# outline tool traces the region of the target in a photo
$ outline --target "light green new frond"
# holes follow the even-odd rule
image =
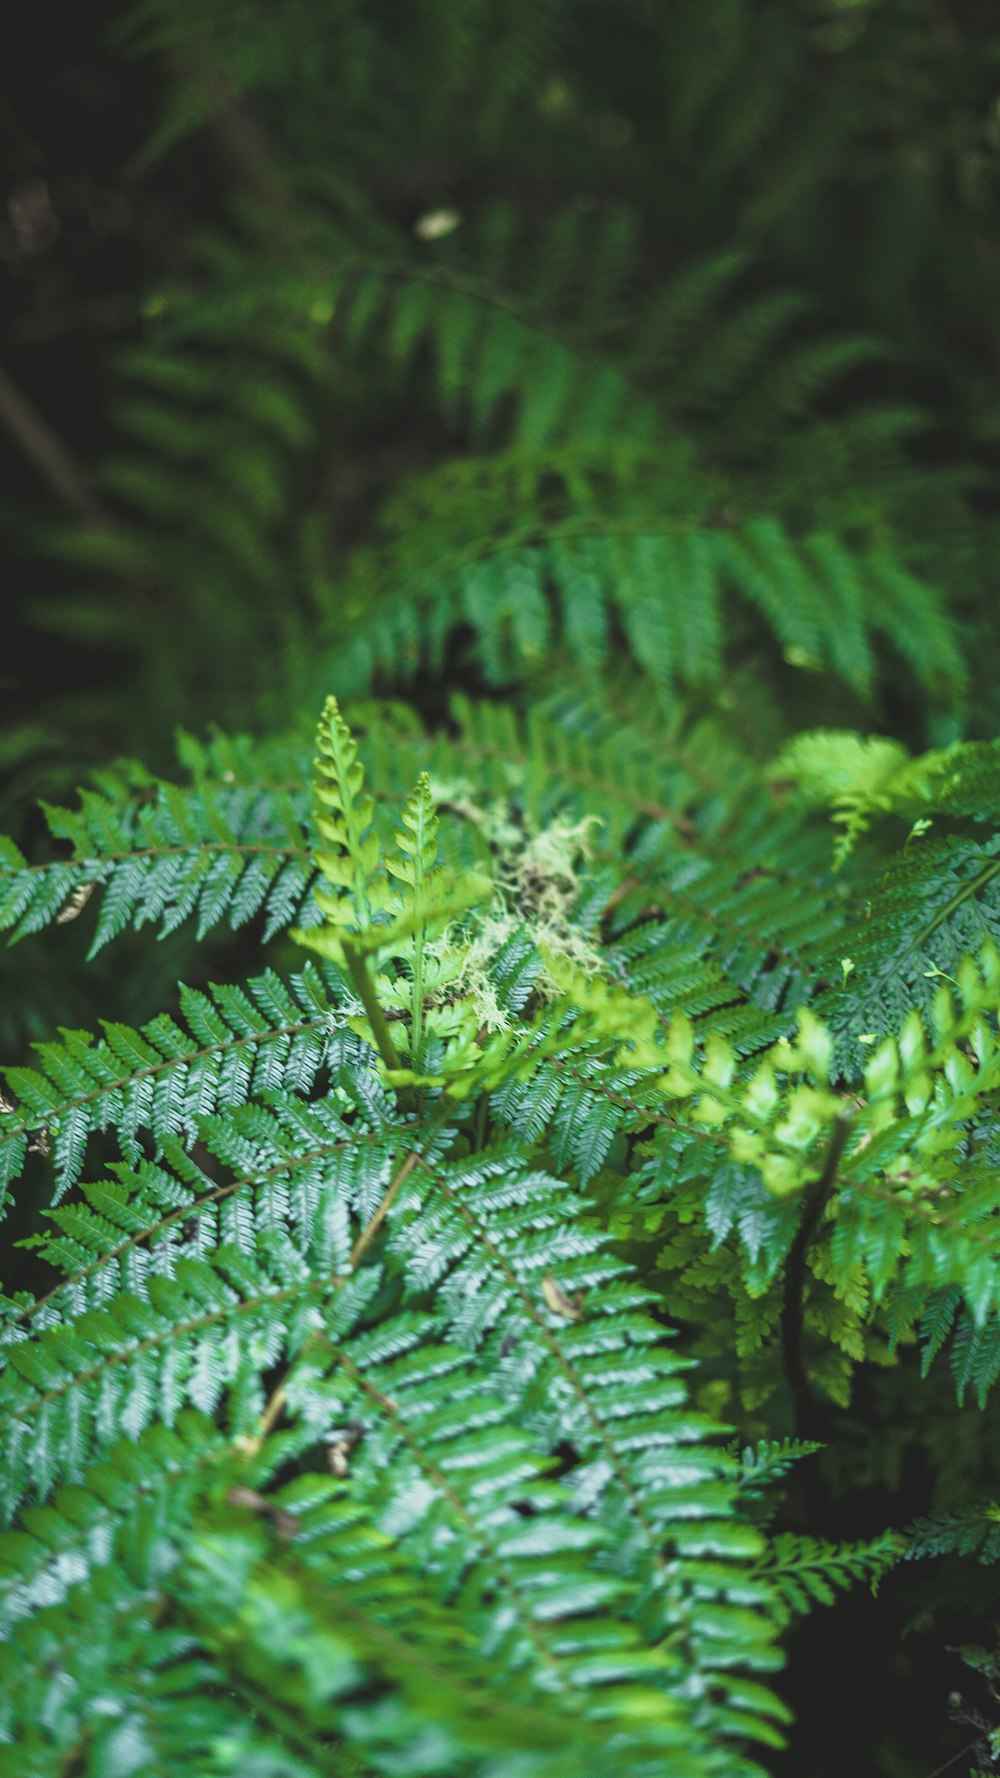
[[[826,1221],[809,1262],[818,1279],[850,1303],[863,1326],[871,1302],[908,1302],[911,1322],[932,1292],[954,1285],[976,1329],[992,1326],[998,1307],[998,1191],[992,1158],[967,1155],[966,1146],[986,1124],[1000,1081],[997,1035],[999,954],[988,945],[977,960],[966,958],[959,967],[957,999],[944,984],[937,989],[928,1024],[912,1009],[898,1034],[870,1054],[862,1081],[836,1088],[830,1032],[808,1008],[800,1011],[796,1038],[782,1038],[748,1066],[721,1033],[710,1030],[703,1040],[682,1012],[664,1026],[649,1003],[600,981],[563,975],[568,999],[582,1010],[563,1032],[567,1047],[583,1042],[609,1050],[615,1071],[633,1068],[641,1078],[628,1088],[635,1104],[663,1125],[664,1162],[682,1130],[698,1145],[708,1137],[735,1168],[756,1173],[773,1198],[816,1202]],[[703,1201],[709,1224],[728,1234],[738,1210],[723,1211],[717,1185],[724,1176],[709,1164],[706,1150]],[[967,1376],[982,1392],[995,1358],[995,1340],[964,1346]],[[825,1331],[859,1353],[858,1336],[829,1322]],[[782,1239],[764,1219],[755,1243]],[[757,1258],[747,1238],[752,1270]]]
[[[386,866],[390,873],[411,887],[416,903],[429,885],[432,875],[440,866],[438,851],[438,819],[431,792],[430,779],[425,771],[420,776],[401,813],[401,827],[396,831],[395,844],[400,857],[387,856]]]
[[[316,854],[317,867],[335,893],[317,892],[317,902],[325,918],[334,926],[368,928],[387,900],[379,836],[373,825],[374,801],[364,790],[364,771],[354,739],[342,716],[336,698],[330,696],[326,701],[317,732],[317,754],[314,764],[315,823],[322,843]]]
[[[401,812],[401,825],[394,834],[394,848],[385,853],[385,868],[398,885],[390,897],[391,941],[412,940],[400,954],[406,958],[413,976],[415,1007],[420,1001],[416,973],[421,974],[427,939],[451,921],[461,921],[464,915],[493,895],[493,884],[484,871],[468,870],[456,883],[453,871],[447,871],[439,849],[439,822],[428,774],[422,771]]]
[[[461,957],[450,960],[442,943],[431,960],[427,952],[428,939],[464,917],[493,893],[492,881],[481,872],[466,872],[457,882],[443,871],[438,860],[438,823],[428,775],[423,772],[405,804],[392,849],[384,849],[374,821],[375,799],[363,792],[364,772],[357,745],[334,698],[329,698],[321,721],[316,772],[317,869],[335,891],[316,894],[323,925],[291,935],[338,966],[364,1010],[363,1032],[373,1040],[393,1085],[406,1089],[415,1084],[442,1084],[447,1077],[466,1071],[458,1036],[462,1035],[468,1052],[478,1055],[468,997],[451,991],[461,967]],[[425,989],[432,988],[441,1038],[451,1038],[446,1074],[421,1072],[425,1025]],[[398,1047],[398,1012],[405,1003],[410,1033],[403,1038],[411,1063],[403,1067]]]
[[[440,870],[437,839],[438,821],[427,773],[422,773],[402,812],[402,825],[395,834],[396,856],[390,854],[386,861],[387,871],[407,886],[402,899],[414,922],[412,958],[412,1009],[411,1013],[412,1047],[415,1060],[420,1058],[423,1039],[424,949],[434,889],[440,886]]]
[[[981,742],[958,744],[911,758],[899,743],[880,737],[862,737],[849,732],[822,731],[799,735],[785,748],[770,770],[777,780],[791,780],[805,805],[833,808],[833,820],[846,828],[835,844],[837,866],[843,865],[874,820],[887,815],[914,820],[909,838],[918,838],[933,826],[935,817],[983,819],[1000,806],[1000,744]]]
[[[900,743],[878,737],[863,738],[852,733],[812,733],[798,736],[785,748],[771,769],[777,780],[790,779],[805,802],[817,806],[833,806],[833,819],[845,828],[837,838],[834,853],[836,866],[843,865],[876,812],[891,810],[909,775],[910,759]]]

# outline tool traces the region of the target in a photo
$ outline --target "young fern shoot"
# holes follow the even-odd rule
[[[427,772],[423,772],[405,803],[392,846],[384,850],[375,822],[375,802],[364,789],[364,771],[356,743],[334,696],[325,702],[318,730],[314,772],[315,820],[321,843],[317,853],[317,868],[330,889],[317,889],[316,900],[324,925],[294,930],[293,937],[343,970],[364,1010],[368,1032],[393,1083],[400,1088],[419,1081],[424,1044],[427,941],[492,893],[492,882],[480,872],[467,873],[461,882],[448,882],[438,858],[438,822]],[[399,1052],[396,1032],[401,1024],[401,980],[409,983],[407,1015],[410,1030],[402,1039],[410,1057],[405,1067]]]

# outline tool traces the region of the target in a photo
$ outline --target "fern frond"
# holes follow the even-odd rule
[[[348,1742],[380,1771],[404,1758],[414,1774],[439,1770],[442,1741],[449,1747],[449,1768],[482,1775],[504,1756],[530,1775],[585,1774],[597,1753],[611,1744],[624,1771],[639,1775],[666,1757],[687,1778],[702,1778],[721,1770],[721,1756],[693,1736],[688,1713],[660,1689],[668,1665],[623,1622],[589,1616],[582,1595],[570,1619],[557,1609],[556,1573],[569,1577],[596,1545],[594,1528],[559,1526],[552,1517],[560,1491],[518,1476],[518,1498],[536,1498],[541,1516],[526,1530],[515,1514],[501,1513],[488,1534],[507,1595],[526,1585],[536,1609],[528,1637],[552,1648],[542,1688],[527,1688],[522,1667],[518,1702],[509,1697],[510,1632],[485,1656],[481,1622],[497,1611],[489,1599],[477,1610],[474,1574],[462,1586],[467,1620],[462,1629],[401,1548],[399,1534],[382,1530],[370,1505],[344,1498],[343,1484],[317,1473],[274,1487],[278,1452],[263,1451],[251,1464],[226,1454],[212,1428],[188,1415],[180,1437],[161,1433],[115,1451],[82,1488],[62,1491],[53,1507],[35,1516],[32,1581],[7,1600],[20,1622],[2,1722],[23,1753],[33,1751],[40,1680],[39,1651],[71,1639],[90,1653],[89,1665],[65,1648],[58,1748],[68,1757],[87,1728],[96,1697],[121,1703],[109,1716],[119,1738],[124,1724],[147,1748],[204,1757],[222,1734],[235,1759],[263,1757],[310,1776],[325,1768],[331,1743]],[[295,1712],[270,1697],[261,1710],[247,1705],[276,1637],[282,1638]],[[150,1634],[157,1593],[172,1602],[170,1633]],[[117,1598],[100,1581],[100,1546],[121,1573]],[[201,1708],[184,1710],[184,1726],[170,1735],[170,1709],[200,1698]],[[150,1564],[148,1534],[154,1525],[171,1537]],[[606,1605],[622,1588],[610,1576],[600,1589]],[[726,1769],[755,1774],[760,1768],[744,1758]],[[453,1517],[461,1498],[451,1489]],[[433,1722],[433,1750],[424,1748]]]
[[[904,1538],[890,1533],[865,1543],[853,1545],[833,1545],[814,1538],[777,1534],[770,1542],[763,1570],[775,1586],[789,1616],[809,1610],[813,1604],[832,1605],[839,1590],[863,1580],[875,1591],[879,1580],[907,1551]]]
[[[193,1138],[204,1118],[222,1106],[231,1111],[253,1097],[287,1088],[307,1097],[328,1054],[332,1036],[342,1022],[336,1003],[316,969],[309,967],[286,983],[272,971],[239,987],[213,985],[208,994],[181,987],[180,998],[185,1025],[163,1013],[140,1030],[108,1024],[101,1040],[83,1032],[62,1033],[62,1041],[35,1045],[37,1067],[6,1069],[5,1079],[17,1102],[0,1111],[0,1176],[8,1189],[18,1176],[30,1143],[51,1153],[57,1201],[80,1177],[89,1137],[112,1126],[127,1160],[133,1165],[140,1154],[139,1131],[148,1131],[159,1147],[177,1137]]]
[[[78,1476],[100,1442],[98,1411],[138,1438],[153,1417],[173,1414],[184,1399],[211,1412],[228,1384],[230,1437],[245,1446],[264,1405],[252,1378],[283,1355],[292,1365],[280,1396],[303,1447],[336,1440],[338,1426],[362,1426],[358,1455],[351,1458],[352,1495],[396,1538],[404,1533],[424,1602],[448,1602],[461,1575],[467,1621],[498,1670],[536,1671],[542,1690],[568,1696],[595,1684],[610,1708],[621,1684],[625,1734],[631,1685],[651,1687],[648,1706],[683,1737],[685,1717],[699,1736],[773,1736],[773,1701],[727,1668],[772,1664],[765,1619],[753,1610],[741,1568],[756,1550],[756,1534],[733,1520],[726,1459],[696,1442],[713,1428],[684,1407],[678,1362],[656,1352],[659,1328],[635,1313],[635,1290],[612,1289],[602,1310],[596,1287],[621,1268],[589,1262],[581,1275],[593,1286],[586,1324],[562,1332],[539,1291],[539,1269],[553,1262],[554,1244],[522,1275],[504,1254],[514,1232],[505,1213],[521,1197],[534,1224],[542,1213],[541,1181],[528,1173],[515,1197],[506,1183],[493,1205],[481,1198],[471,1227],[472,1265],[493,1275],[493,1319],[517,1335],[517,1358],[502,1393],[490,1395],[491,1351],[474,1358],[467,1324],[462,1346],[436,1344],[461,1298],[445,1290],[441,1316],[400,1311],[380,1328],[362,1324],[380,1274],[369,1266],[352,1279],[303,1269],[294,1243],[261,1237],[242,1253],[226,1242],[205,1263],[179,1259],[171,1276],[152,1275],[143,1297],[120,1293],[104,1306],[42,1331],[30,1345],[11,1345],[4,1391],[14,1497],[25,1481],[44,1495],[61,1475]],[[388,1211],[411,1255],[416,1234],[425,1256],[413,1280],[421,1300],[433,1244],[455,1249],[439,1205],[427,1204],[422,1235],[405,1192]],[[543,1479],[545,1455],[569,1437],[580,1447],[580,1471],[568,1493]],[[726,1702],[680,1707],[692,1659],[707,1667]],[[651,1563],[660,1570],[661,1608],[633,1623],[635,1581],[648,1585]],[[260,1505],[287,1534],[294,1500],[323,1497],[303,1480],[302,1489]],[[460,1179],[440,1176],[445,1201],[461,1211]],[[177,1586],[182,1606],[191,1602],[187,1559]],[[621,1532],[639,1544],[623,1569]],[[668,1476],[663,1467],[664,1439],[677,1447]],[[580,1528],[567,1532],[567,1509],[573,1502]],[[496,1287],[512,1294],[513,1322]],[[573,1240],[558,1260],[564,1277]],[[594,1245],[581,1230],[580,1257]],[[569,1206],[559,1191],[561,1226]],[[664,1560],[665,1536],[677,1553]]]
[[[158,782],[145,797],[119,797],[83,790],[77,810],[43,807],[52,838],[71,844],[72,859],[31,865],[11,840],[0,841],[0,929],[11,931],[15,940],[81,913],[95,890],[100,911],[89,954],[93,955],[123,930],[155,921],[164,936],[192,917],[200,937],[222,920],[237,929],[263,910],[266,934],[283,930],[296,915],[308,921],[310,914],[303,911],[314,868],[305,829],[303,797],[290,791],[202,783],[189,788]]]
[[[961,1509],[919,1520],[908,1528],[905,1559],[914,1560],[944,1555],[976,1556],[978,1561],[987,1564],[1000,1561],[1000,1510],[995,1503],[986,1503],[981,1507]]]
[[[841,922],[831,944],[818,945],[814,963],[827,983],[841,982],[821,998],[822,1011],[836,1032],[845,1063],[858,1058],[858,1032],[879,1038],[902,1020],[908,1007],[928,1008],[939,980],[954,977],[962,957],[995,940],[1000,927],[1000,892],[995,840],[982,834],[1000,806],[1000,776],[995,743],[962,743],[912,759],[894,742],[828,733],[799,736],[774,767],[795,782],[803,802],[829,807],[844,830],[835,847],[845,898],[864,911],[864,917]]]
[[[1000,750],[994,732],[1000,676],[984,591],[997,583],[994,178],[999,139],[989,86],[1000,30],[955,27],[984,8],[922,1],[595,7],[570,0],[119,0],[115,43],[152,60],[163,109],[131,165],[170,192],[169,150],[204,130],[214,183],[191,198],[185,150],[174,229],[141,231],[147,279],[115,348],[94,523],[34,527],[62,582],[15,612],[13,786],[63,801],[74,759],[129,744],[152,755],[92,772],[78,804],[22,818],[0,848],[0,926],[19,944],[1,1022],[0,1195],[14,1197],[0,1315],[0,1778],[593,1778],[760,1778],[790,1719],[771,1687],[801,1616],[910,1554],[999,1559],[995,1423],[985,1411],[1000,1371]],[[810,1533],[869,1517],[903,1477],[945,1511],[909,1529],[839,1546]],[[31,627],[57,637],[44,710],[20,709]],[[50,278],[11,203],[15,244],[45,332]],[[956,1565],[923,1586],[965,1616],[977,1579]],[[176,775],[158,765],[165,726],[200,727],[210,707],[224,729],[180,736]],[[992,1631],[960,1656],[996,1690]],[[964,1703],[986,1758],[1000,1733]],[[316,745],[297,722],[324,701]]]
[[[449,634],[462,624],[471,626],[488,679],[500,685],[528,672],[559,638],[579,665],[592,672],[610,657],[616,636],[624,639],[633,658],[662,690],[715,683],[724,669],[724,643],[749,607],[763,618],[787,660],[815,671],[834,671],[862,697],[872,694],[877,639],[904,624],[912,643],[909,662],[921,684],[959,687],[966,671],[938,596],[882,550],[858,551],[830,532],[795,530],[781,515],[739,517],[739,498],[682,455],[638,451],[634,446],[608,461],[585,449],[534,457],[529,451],[448,466],[415,486],[386,513],[383,538],[353,561],[346,594],[347,611],[356,613],[357,641],[343,669],[362,686],[378,668],[406,678],[441,659]],[[894,575],[893,619],[884,616],[886,578]]]
[[[890,817],[921,822],[921,832],[939,816],[985,821],[1000,808],[1000,742],[957,743],[912,759],[900,744],[880,737],[861,737],[848,733],[819,731],[800,735],[785,749],[773,767],[775,777],[791,780],[805,804],[832,807],[832,820],[846,827],[836,846],[836,861],[842,865],[873,822]]]
[[[1000,1314],[993,1313],[978,1321],[964,1305],[958,1319],[951,1350],[951,1368],[955,1382],[958,1401],[962,1404],[968,1390],[972,1387],[980,1408],[985,1409],[988,1394],[1000,1375]]]
[[[820,1451],[823,1447],[814,1441],[785,1438],[781,1440],[764,1440],[753,1446],[746,1446],[740,1455],[742,1478],[741,1487],[745,1496],[752,1499],[759,1498],[797,1462]]]

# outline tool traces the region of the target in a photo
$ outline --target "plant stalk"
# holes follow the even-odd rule
[[[851,1129],[851,1118],[841,1115],[835,1120],[820,1176],[806,1191],[803,1216],[789,1252],[785,1273],[781,1334],[785,1373],[793,1398],[796,1434],[800,1433],[810,1402],[809,1382],[804,1360],[803,1344],[807,1255],[822,1217],[835,1189],[837,1173]]]

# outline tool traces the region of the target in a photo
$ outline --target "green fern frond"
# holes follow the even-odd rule
[[[551,1703],[559,1770],[582,1773],[600,1747],[639,1778],[664,1756],[696,1778],[760,1773],[747,1748],[779,1744],[783,1714],[764,1684],[787,1621],[850,1582],[876,1579],[900,1551],[892,1535],[855,1547],[769,1533],[762,1493],[812,1442],[767,1440],[742,1464],[718,1442],[728,1430],[688,1397],[689,1354],[672,1351],[659,1314],[694,1321],[706,1357],[728,1350],[751,1406],[768,1401],[782,1352],[839,1401],[868,1351],[923,1333],[929,1353],[950,1338],[957,1379],[984,1394],[996,1371],[998,1194],[989,1115],[996,1096],[1000,961],[988,943],[847,1074],[828,1025],[807,1005],[792,1018],[779,999],[852,918],[834,875],[826,835],[740,769],[712,730],[678,728],[658,754],[637,728],[537,712],[521,724],[506,706],[457,706],[455,732],[428,737],[404,712],[362,707],[353,730],[332,698],[319,727],[314,824],[307,829],[294,739],[258,757],[240,742],[181,743],[192,789],[112,779],[54,822],[98,868],[128,840],[215,834],[292,820],[320,890],[319,920],[295,936],[327,954],[333,970],[182,994],[181,1019],[63,1034],[8,1080],[20,1104],[1,1114],[14,1177],[39,1130],[53,1145],[57,1200],[28,1244],[51,1282],[2,1303],[4,1506],[22,1541],[8,1545],[17,1643],[27,1651],[9,1721],[34,1708],[37,1637],[72,1638],[82,1611],[99,1648],[132,1660],[119,1609],[94,1582],[93,1550],[128,1549],[152,1481],[123,1492],[114,1478],[156,1453],[188,1475],[176,1507],[155,1505],[160,1590],[216,1684],[237,1699],[268,1658],[256,1625],[300,1626],[343,1680],[344,1709],[288,1656],[303,1724],[294,1754],[310,1778],[331,1735],[378,1763],[382,1715],[367,1722],[359,1698],[391,1700],[407,1748],[434,1722],[472,1774],[498,1750],[551,1778],[536,1713]],[[93,1693],[75,1666],[66,1746],[81,1734]],[[125,1157],[88,1180],[91,1137],[107,1129]],[[130,1604],[137,1657],[159,1672],[154,1626]],[[263,1745],[286,1750],[287,1721],[271,1688]],[[802,923],[782,933],[780,904],[801,883]],[[983,795],[978,755],[967,787],[947,792],[964,809]],[[617,1243],[645,1257],[640,1278],[622,1262]],[[416,1682],[447,1665],[439,1697]],[[525,1712],[503,1717],[514,1684]],[[778,941],[788,960],[760,959]]]
[[[961,1509],[916,1521],[907,1531],[907,1542],[904,1554],[908,1561],[944,1555],[975,1556],[981,1563],[990,1564],[1000,1560],[1000,1510],[995,1503],[986,1503],[981,1507]]]
[[[185,1025],[163,1013],[140,1030],[108,1024],[101,1040],[82,1032],[63,1032],[62,1041],[35,1045],[38,1066],[6,1069],[5,1082],[17,1101],[0,1111],[0,1177],[8,1189],[19,1175],[29,1146],[51,1153],[57,1198],[78,1181],[90,1136],[112,1126],[129,1163],[139,1158],[139,1131],[148,1131],[158,1146],[179,1136],[193,1138],[202,1119],[223,1105],[229,1111],[259,1094],[288,1088],[307,1096],[327,1056],[331,1039],[343,1018],[318,972],[309,966],[287,984],[272,971],[241,986],[213,986],[208,994],[181,987],[180,998]]]
[[[1,1017],[0,1176],[9,1248],[0,1301],[0,1778],[593,1778],[761,1778],[790,1721],[772,1686],[804,1613],[877,1581],[901,1555],[960,1558],[879,1601],[887,1622],[993,1603],[967,1559],[998,1560],[994,1394],[1000,1374],[1000,742],[988,589],[997,584],[994,217],[999,130],[990,108],[1000,31],[923,0],[601,7],[570,0],[120,0],[114,45],[148,60],[158,113],[131,164],[165,230],[112,203],[142,248],[139,288],[93,313],[111,353],[90,522],[31,525],[57,579],[14,613],[10,807],[46,795],[0,845],[0,926],[18,943]],[[11,208],[38,347],[66,294]],[[935,1516],[856,1544],[812,1534],[864,1523],[904,1483]],[[966,1711],[985,1767],[998,1662],[984,1625]],[[932,1744],[915,1721],[897,1749],[869,1718],[856,1739],[895,1771]],[[21,709],[33,630],[56,638],[43,709]],[[52,167],[53,201],[72,263],[72,188]],[[786,1760],[805,1769],[822,1738],[809,1720]],[[91,771],[88,758],[129,745],[150,757]],[[181,722],[176,773],[161,764],[163,731]],[[323,704],[316,745],[299,722]]]
[[[778,1533],[770,1542],[763,1570],[776,1587],[789,1616],[809,1610],[814,1604],[829,1605],[834,1603],[838,1590],[865,1580],[874,1592],[881,1577],[907,1552],[902,1536],[890,1533],[868,1542],[851,1546],[829,1544],[817,1539]]]
[[[374,800],[362,792],[364,773],[353,738],[342,716],[335,698],[328,699],[317,732],[314,789],[316,805],[315,823],[323,845],[316,855],[320,872],[335,892],[332,896],[322,892],[316,899],[326,920],[339,925],[341,915],[362,928],[370,926],[387,900],[378,834],[373,829]]]
[[[747,1498],[758,1499],[797,1462],[821,1450],[822,1446],[813,1441],[786,1438],[781,1440],[764,1440],[753,1446],[746,1446],[740,1455],[742,1478],[742,1491]]]
[[[460,1570],[473,1629],[478,1570],[482,1573],[485,1645],[517,1670],[538,1667],[542,1689],[573,1692],[589,1685],[650,1685],[669,1699],[692,1657],[704,1663],[730,1695],[724,1709],[701,1707],[689,1719],[695,1730],[773,1737],[766,1694],[726,1677],[729,1663],[771,1664],[764,1622],[750,1610],[740,1567],[756,1548],[754,1532],[728,1522],[725,1459],[693,1442],[713,1428],[683,1408],[678,1363],[656,1355],[657,1325],[635,1315],[635,1290],[611,1290],[602,1315],[596,1287],[620,1271],[617,1265],[574,1267],[590,1289],[589,1325],[562,1333],[540,1290],[540,1270],[556,1261],[566,1278],[572,1241],[561,1256],[551,1242],[523,1275],[505,1255],[517,1233],[504,1211],[520,1197],[537,1227],[540,1181],[528,1172],[513,1197],[507,1182],[494,1203],[481,1196],[472,1225],[463,1220],[457,1176],[439,1178],[443,1198],[422,1208],[419,1229],[408,1192],[398,1195],[388,1214],[407,1255],[422,1253],[416,1283],[423,1295],[433,1242],[455,1249],[442,1206],[457,1214],[472,1265],[492,1276],[490,1321],[516,1337],[518,1357],[503,1394],[491,1399],[469,1350],[493,1329],[456,1326],[462,1346],[435,1345],[473,1281],[469,1271],[441,1296],[442,1317],[399,1312],[381,1331],[357,1325],[379,1281],[375,1267],[352,1278],[303,1270],[293,1242],[258,1235],[244,1252],[225,1242],[205,1262],[179,1258],[171,1275],[151,1273],[142,1297],[125,1293],[8,1348],[10,1365],[3,1385],[11,1464],[8,1499],[27,1482],[42,1494],[101,1451],[94,1412],[98,1399],[133,1439],[158,1415],[186,1399],[210,1413],[229,1384],[228,1424],[238,1450],[252,1437],[263,1404],[250,1376],[283,1354],[293,1362],[280,1398],[306,1446],[323,1437],[336,1446],[338,1425],[364,1426],[357,1458],[351,1458],[352,1494],[405,1536],[426,1597],[448,1600]],[[595,1550],[616,1547],[623,1509],[642,1531],[636,1580],[662,1561],[660,1542],[669,1535],[678,1556],[662,1570],[663,1610],[636,1636],[627,1602],[635,1583],[617,1561],[595,1559]],[[569,1435],[580,1444],[579,1532],[564,1531],[570,1495],[542,1480],[541,1457]],[[325,1490],[241,1494],[292,1536],[296,1498],[321,1498]],[[670,1487],[651,1492],[667,1427],[679,1448]],[[734,1604],[720,1575],[718,1603],[708,1604],[701,1584],[720,1563],[733,1563]],[[188,1561],[175,1584],[182,1607],[190,1603]],[[668,1627],[686,1651],[679,1667],[669,1641],[654,1653]],[[679,1691],[664,1720],[682,1729]],[[512,1507],[514,1500],[531,1507],[530,1531]],[[609,1488],[607,1509],[596,1510],[595,1486]],[[632,1374],[628,1389],[617,1373],[623,1362]],[[569,1205],[559,1191],[561,1227]]]
[[[347,611],[357,613],[357,638],[343,669],[362,686],[378,667],[408,677],[441,658],[449,632],[462,623],[471,626],[489,680],[501,685],[530,671],[559,637],[578,663],[592,672],[608,659],[615,634],[623,636],[634,659],[662,689],[711,684],[722,675],[725,641],[748,608],[761,615],[787,659],[814,671],[833,670],[864,698],[872,694],[877,639],[902,624],[913,639],[910,664],[922,684],[961,686],[965,669],[940,600],[885,551],[859,552],[830,532],[796,532],[780,516],[739,518],[738,498],[678,452],[671,458],[632,446],[618,457],[580,450],[539,456],[526,452],[444,467],[386,513],[384,540],[354,558],[346,592]],[[884,582],[894,573],[893,616],[886,615]]]
[[[803,802],[832,807],[834,820],[845,827],[835,846],[845,899],[862,911],[862,917],[839,922],[828,943],[817,946],[814,965],[829,985],[820,1002],[846,1061],[858,1058],[858,1032],[879,1038],[902,1020],[909,1005],[927,1009],[939,980],[955,977],[961,958],[996,940],[1000,925],[1000,894],[995,841],[982,831],[995,817],[1000,790],[995,743],[962,743],[912,759],[894,742],[827,733],[801,736],[773,768],[795,782]]]
[[[314,869],[305,829],[303,799],[291,792],[202,784],[189,789],[159,782],[146,797],[121,799],[83,790],[78,810],[44,807],[51,836],[72,846],[72,859],[30,866],[12,840],[0,843],[0,929],[11,931],[15,940],[82,913],[96,888],[100,912],[90,949],[91,957],[126,928],[156,922],[164,936],[195,916],[199,937],[223,920],[236,929],[263,911],[267,935],[284,929],[303,907]]]
[[[807,806],[830,806],[833,820],[847,829],[837,840],[836,861],[842,866],[870,826],[888,816],[920,823],[910,834],[924,832],[938,816],[986,821],[1000,806],[1000,744],[993,742],[960,743],[911,759],[899,743],[879,737],[861,737],[849,733],[815,732],[797,736],[772,767],[775,778],[790,780]]]

